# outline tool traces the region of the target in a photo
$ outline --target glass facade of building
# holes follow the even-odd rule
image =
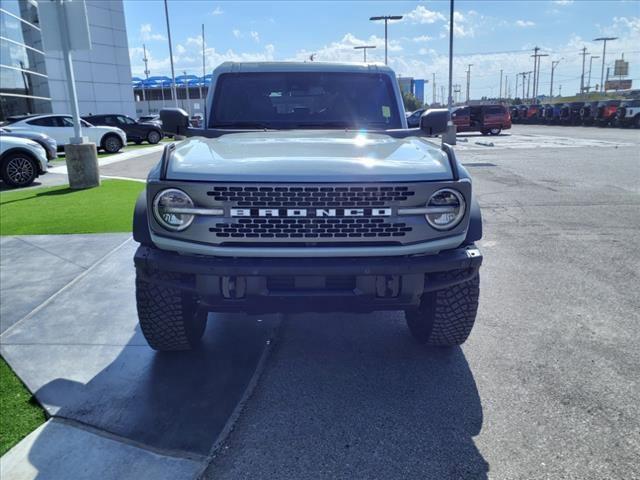
[[[0,122],[8,116],[30,113],[51,113],[51,101],[45,64],[45,56],[43,50],[38,18],[37,4],[36,0],[1,0],[0,5]]]

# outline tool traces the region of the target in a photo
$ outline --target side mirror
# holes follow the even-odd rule
[[[429,109],[424,113],[420,119],[420,129],[428,136],[432,136],[444,133],[447,129],[447,125],[449,117],[449,113],[447,109]]]
[[[185,110],[178,108],[165,108],[160,111],[160,117],[162,124],[162,128],[165,133],[171,135],[177,135],[186,136],[187,132],[190,127],[188,114]]]

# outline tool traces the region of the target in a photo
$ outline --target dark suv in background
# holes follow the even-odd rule
[[[103,115],[92,115],[81,117],[86,121],[96,126],[103,125],[117,127],[124,131],[127,137],[127,141],[132,141],[139,144],[146,140],[150,144],[156,144],[161,141],[163,137],[163,133],[160,127],[153,123],[141,123],[125,115],[113,114],[105,114]]]
[[[511,115],[508,109],[502,105],[481,105],[477,106],[465,106],[457,108],[452,114],[452,119],[458,132],[480,131],[484,135],[498,135],[502,129],[511,129]]]

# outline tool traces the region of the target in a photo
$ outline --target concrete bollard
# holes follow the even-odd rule
[[[69,144],[65,145],[65,153],[70,189],[83,189],[96,187],[100,185],[100,180],[96,144],[94,143],[84,143],[80,144]]]

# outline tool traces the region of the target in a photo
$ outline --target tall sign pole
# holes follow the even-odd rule
[[[82,128],[79,105],[75,85],[75,78],[72,59],[72,51],[83,50],[90,50],[92,47],[89,28],[84,0],[54,0],[56,1],[40,2],[38,10],[43,43],[48,51],[60,51],[64,62],[69,102],[73,120],[73,135],[64,146],[70,189],[83,189],[95,187],[100,185],[100,180],[96,144],[88,142],[87,138],[82,136]]]

